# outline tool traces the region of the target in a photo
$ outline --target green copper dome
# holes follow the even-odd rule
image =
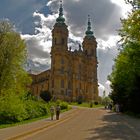
[[[86,33],[85,31],[87,37],[88,36],[90,36],[88,37],[93,36],[93,31],[91,31],[91,25],[90,16],[88,14],[88,25]]]
[[[65,22],[65,18],[63,16],[63,10],[62,1],[60,1],[59,16],[56,20],[57,22],[58,23],[64,23]]]

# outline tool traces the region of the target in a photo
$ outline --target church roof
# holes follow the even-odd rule
[[[57,23],[63,24],[65,22],[65,18],[63,16],[63,10],[62,1],[60,1],[59,16],[56,20]]]
[[[88,25],[86,33],[85,31],[86,35],[86,36],[91,37],[93,36],[93,31],[91,30],[91,26],[90,15],[88,15]]]

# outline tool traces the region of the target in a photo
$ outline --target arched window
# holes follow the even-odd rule
[[[61,83],[61,88],[64,88],[64,80],[62,78]]]
[[[85,51],[85,55],[89,54],[88,53],[86,49]]]
[[[55,59],[53,59],[53,64],[55,64]]]
[[[79,70],[78,68],[80,74],[81,70],[81,64],[79,64]]]
[[[57,42],[57,39],[55,37],[54,39],[54,43],[56,46]]]
[[[64,58],[61,58],[61,64],[64,64]]]
[[[95,56],[94,48],[93,50],[92,48],[91,55],[94,56]]]
[[[71,89],[71,82],[69,80],[68,85],[68,89]]]
[[[63,37],[61,41],[62,45],[66,44],[65,43],[65,39]]]
[[[64,74],[64,67],[62,66],[60,70],[60,74]]]
[[[52,79],[52,88],[54,88],[54,79]]]

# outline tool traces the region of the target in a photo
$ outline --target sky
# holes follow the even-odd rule
[[[94,32],[94,36],[95,36],[98,43],[97,53],[98,59],[98,73],[99,91],[99,95],[102,95],[105,89],[107,95],[110,91],[110,86],[109,88],[110,83],[107,79],[107,76],[111,73],[113,64],[114,64],[114,60],[118,53],[118,45],[119,47],[118,41],[120,38],[118,35],[118,31],[121,27],[120,18],[126,18],[131,9],[130,5],[125,4],[124,0],[63,0],[64,14],[69,31],[69,41],[68,46],[72,48],[73,50],[78,48],[80,42],[81,44],[87,27],[87,21],[88,15],[90,15],[92,24],[92,28]],[[35,73],[38,73],[45,70],[49,69],[51,62],[50,58],[51,42],[52,37],[51,35],[51,31],[58,15],[59,0],[0,0],[0,20],[7,19],[11,21],[15,26],[17,31],[20,32],[21,36],[25,41],[27,45],[29,64],[30,69]]]

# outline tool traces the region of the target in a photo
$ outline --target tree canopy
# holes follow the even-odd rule
[[[140,77],[140,16],[139,1],[132,1],[131,4],[133,4],[133,9],[131,13],[129,15],[127,19],[123,19],[121,20],[122,26],[119,32],[119,34],[121,37],[121,45],[120,52],[116,59],[115,60],[115,66],[114,64],[112,73],[109,78],[112,84],[111,85],[112,91],[110,95],[114,102],[120,103],[122,105],[122,109],[125,111],[130,111],[136,113],[140,113],[140,108],[137,107],[140,106],[140,83],[139,85]]]
[[[24,65],[26,61],[26,49],[25,45],[24,40],[21,39],[20,34],[15,31],[13,26],[12,25],[9,21],[0,21],[0,95],[13,92],[16,93],[20,93],[24,92],[27,88],[27,85],[29,81],[30,83],[30,78],[29,78],[27,73],[24,69]]]
[[[24,40],[22,40],[19,33],[17,33],[11,23],[7,21],[0,21],[0,124],[4,124],[17,122],[42,116],[47,114],[48,110],[46,104],[39,100],[36,100],[36,98],[26,93],[28,93],[28,87],[27,87],[31,80],[28,74],[24,68],[25,66],[27,53],[26,52],[26,46]]]
[[[44,101],[49,102],[52,98],[52,96],[50,92],[48,91],[41,91],[40,96]]]

